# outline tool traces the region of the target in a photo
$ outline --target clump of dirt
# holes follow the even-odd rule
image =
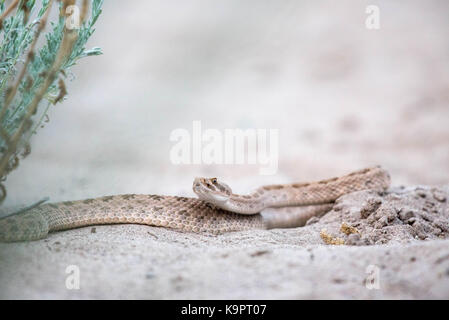
[[[393,242],[407,242],[418,240],[444,239],[449,238],[449,186],[439,187],[422,187],[398,187],[383,193],[368,191],[355,192],[341,197],[330,212],[320,219],[317,227],[326,229],[330,235],[344,239],[344,245],[366,245],[383,244]],[[316,219],[308,221],[308,225],[314,224]]]
[[[335,245],[341,245],[345,244],[344,240],[340,238],[334,237],[328,234],[326,229],[322,229],[320,233],[320,236],[326,244]]]

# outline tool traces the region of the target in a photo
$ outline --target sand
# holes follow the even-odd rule
[[[356,299],[449,298],[449,243],[447,237],[447,203],[434,199],[433,188],[443,189],[449,180],[449,117],[448,0],[375,1],[381,12],[380,30],[365,29],[366,3],[358,0],[331,1],[225,1],[194,0],[176,3],[162,0],[135,0],[125,9],[121,1],[108,0],[88,47],[101,46],[105,55],[79,61],[67,83],[68,99],[50,109],[49,120],[32,140],[32,152],[8,178],[6,206],[25,206],[48,196],[54,202],[116,194],[135,193],[194,196],[190,186],[195,176],[217,176],[227,182],[236,193],[245,193],[264,184],[310,181],[329,178],[374,165],[381,165],[390,172],[396,194],[403,184],[410,193],[386,196],[362,193],[350,195],[326,216],[298,229],[240,232],[218,236],[198,235],[145,226],[124,225],[91,227],[52,234],[45,240],[30,243],[0,244],[0,298],[220,298],[289,298],[333,298]],[[201,120],[205,129],[249,128],[280,129],[279,168],[275,175],[261,176],[257,165],[175,165],[169,160],[171,131],[182,127],[190,131],[195,120]],[[79,267],[80,290],[68,290],[66,268],[72,265]],[[331,239],[341,239],[344,245],[326,245],[320,235],[323,228]],[[368,289],[365,282],[368,276],[376,288],[371,272],[378,273],[379,289]],[[347,235],[340,231],[343,222],[361,233]]]
[[[342,196],[331,212],[301,228],[246,231],[218,235],[185,233],[161,228],[133,225],[95,226],[51,234],[47,239],[26,243],[0,244],[0,298],[7,299],[449,299],[449,221],[448,188],[420,188],[399,189],[383,194],[364,191]],[[324,229],[329,237],[342,239],[343,245],[328,245],[322,235]],[[79,281],[75,287],[71,286],[75,271]],[[348,229],[340,229],[343,222]]]

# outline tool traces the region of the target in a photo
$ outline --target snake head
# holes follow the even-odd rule
[[[232,189],[226,184],[220,181],[216,178],[195,178],[193,184],[193,190],[199,199],[206,201],[213,204],[218,204],[226,202],[232,194]]]

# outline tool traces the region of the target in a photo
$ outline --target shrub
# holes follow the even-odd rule
[[[85,44],[94,31],[94,26],[101,12],[103,0],[82,0],[78,7],[76,0],[44,0],[40,1],[30,0],[16,0],[10,1],[0,0],[0,158],[0,204],[6,198],[6,190],[3,184],[8,174],[19,165],[19,160],[27,156],[31,151],[30,138],[41,126],[47,115],[50,106],[63,101],[67,93],[65,82],[72,66],[76,64],[78,60],[84,57],[101,54],[101,50],[97,47],[86,51]],[[48,21],[53,7],[57,7],[59,1],[59,15],[52,21]],[[50,30],[44,35],[46,27]],[[38,9],[38,2],[42,3]],[[89,3],[91,8],[88,14]]]

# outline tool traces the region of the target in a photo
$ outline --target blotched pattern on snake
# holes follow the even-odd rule
[[[390,183],[390,177],[387,171],[378,166],[353,172],[340,177],[314,182],[264,186],[247,195],[233,194],[229,186],[215,178],[195,178],[193,185],[193,190],[199,198],[190,198],[173,196],[128,194],[41,205],[25,212],[0,219],[0,241],[6,242],[35,240],[45,238],[49,232],[58,231],[87,226],[105,224],[124,224],[128,223],[164,227],[193,232],[208,232],[216,234],[227,232],[254,229],[266,229],[280,227],[294,227],[303,225],[311,217],[321,215],[330,210],[336,199],[345,194],[357,191],[370,189],[380,191],[387,189]],[[259,213],[267,208],[281,208],[279,213],[266,218]],[[290,214],[283,214],[283,208],[292,208]]]

